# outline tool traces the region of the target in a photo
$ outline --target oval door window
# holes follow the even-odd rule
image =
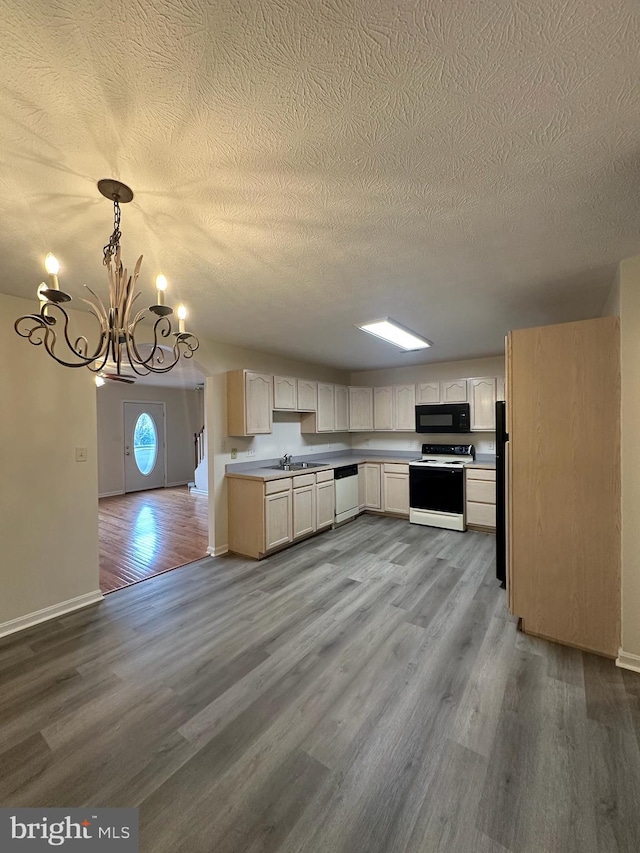
[[[149,475],[152,471],[155,465],[157,457],[157,431],[152,417],[148,413],[144,413],[139,416],[134,429],[134,456],[138,469],[142,475]]]

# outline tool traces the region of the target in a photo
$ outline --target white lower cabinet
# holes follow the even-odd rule
[[[365,483],[365,507],[368,509],[382,509],[381,494],[381,471],[382,467],[380,463],[365,463],[364,467]]]
[[[365,510],[366,502],[366,479],[365,464],[358,464],[358,496],[359,512],[363,512]]]
[[[293,489],[293,540],[313,533],[316,529],[316,487],[313,482],[312,484]]]
[[[476,526],[495,531],[496,521],[496,475],[494,469],[482,469],[466,468],[466,523],[471,526]]]
[[[385,463],[383,467],[383,511],[391,513],[409,517],[409,465]]]
[[[292,541],[292,494],[290,490],[274,494],[266,495],[264,499],[265,503],[265,551],[279,547]]]
[[[335,491],[334,480],[332,479],[325,482],[316,483],[316,529],[320,530],[330,526],[334,523],[335,507]]]

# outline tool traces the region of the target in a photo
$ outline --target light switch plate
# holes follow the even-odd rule
[[[86,462],[88,457],[88,452],[86,447],[75,447],[75,462]]]
[[[255,450],[250,449],[246,451],[246,456],[248,457],[255,456],[256,452]]]
[[[231,459],[237,459],[237,448],[231,448]]]

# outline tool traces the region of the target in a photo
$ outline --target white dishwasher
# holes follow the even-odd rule
[[[358,481],[358,464],[353,464],[339,467],[334,469],[335,494],[335,523],[338,524],[356,516],[359,508]]]

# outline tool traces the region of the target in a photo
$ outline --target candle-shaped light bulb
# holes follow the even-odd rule
[[[158,305],[165,305],[164,294],[167,287],[167,278],[161,274],[157,276],[156,281],[157,295]]]
[[[45,268],[49,278],[49,287],[58,291],[59,287],[57,275],[59,271],[59,263],[55,256],[51,253],[48,253],[45,259]]]
[[[179,333],[185,333],[185,321],[187,314],[186,307],[182,304],[177,307],[177,314],[179,321]]]
[[[105,385],[105,379],[99,374],[95,376],[95,384],[97,387],[101,387]]]

